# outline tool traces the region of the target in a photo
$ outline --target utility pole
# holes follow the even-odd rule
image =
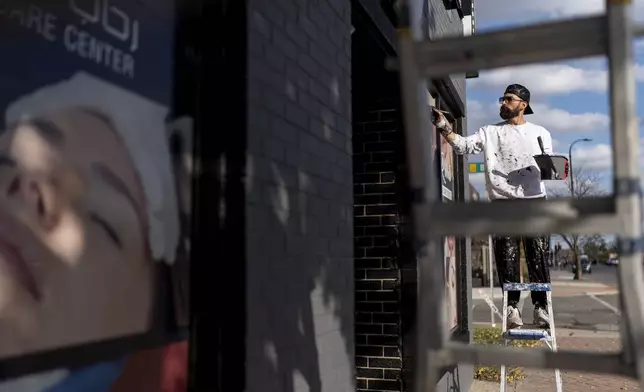
[[[572,162],[572,149],[575,144],[579,142],[591,142],[593,139],[585,138],[581,138],[583,139],[578,139],[572,142],[569,147],[569,157],[570,179],[570,188],[571,198],[576,199],[574,181],[574,172]],[[582,276],[582,271],[581,260],[579,256],[578,242],[579,236],[577,235],[572,235],[573,245],[573,255],[575,258],[576,271],[574,279],[577,280],[581,280]]]

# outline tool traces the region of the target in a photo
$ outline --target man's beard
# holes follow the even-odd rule
[[[516,117],[520,114],[521,110],[520,106],[514,109],[514,110],[509,108],[503,105],[500,109],[500,117],[504,120],[508,120]]]

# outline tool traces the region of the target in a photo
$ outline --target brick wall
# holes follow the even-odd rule
[[[354,135],[353,142],[354,160],[355,230],[356,344],[357,387],[361,391],[409,391],[413,380],[416,340],[417,262],[410,242],[408,212],[403,210],[406,187],[404,179],[404,150],[402,130],[398,113],[398,80],[389,73],[379,73],[373,70],[383,60],[375,57],[364,59],[368,54],[357,52],[354,44]],[[426,0],[423,16],[430,38],[462,35],[462,23],[457,11],[446,10],[442,0]],[[464,113],[465,81],[463,76],[450,77],[453,87],[441,86],[440,93],[454,113]],[[468,390],[473,375],[469,366],[459,366],[445,374],[437,387],[442,390]],[[469,298],[469,246],[459,246],[461,261],[461,289],[463,298]],[[464,324],[469,322],[469,307],[466,303],[462,308]],[[466,185],[458,178],[454,185],[458,194]],[[467,161],[460,159],[456,163],[463,168]],[[458,336],[462,340],[469,340],[468,333]],[[354,34],[354,41],[367,45]]]
[[[401,297],[399,285],[401,274],[397,261],[398,250],[397,233],[398,198],[397,193],[396,174],[400,159],[398,112],[389,105],[389,108],[355,113],[353,147],[354,151],[355,245],[356,325],[356,361],[358,381],[358,390],[381,391],[400,391],[402,387],[401,379],[402,365]]]
[[[350,2],[345,0],[248,0],[249,42],[248,82],[249,86],[247,196],[248,315],[246,391],[253,392],[342,392],[355,391],[354,343],[353,324],[354,316],[352,186],[351,135],[351,77]]]

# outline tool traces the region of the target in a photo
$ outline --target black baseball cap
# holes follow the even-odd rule
[[[515,95],[528,104],[524,111],[525,116],[526,115],[534,113],[530,105],[530,97],[531,95],[529,90],[525,86],[518,84],[512,84],[508,86],[505,91],[504,94],[510,93]]]

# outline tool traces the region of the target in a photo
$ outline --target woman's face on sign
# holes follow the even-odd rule
[[[76,108],[14,126],[0,135],[0,357],[4,357],[143,332],[148,328],[152,310],[154,267],[147,252],[145,202],[139,180],[129,155],[109,120],[98,112]]]

